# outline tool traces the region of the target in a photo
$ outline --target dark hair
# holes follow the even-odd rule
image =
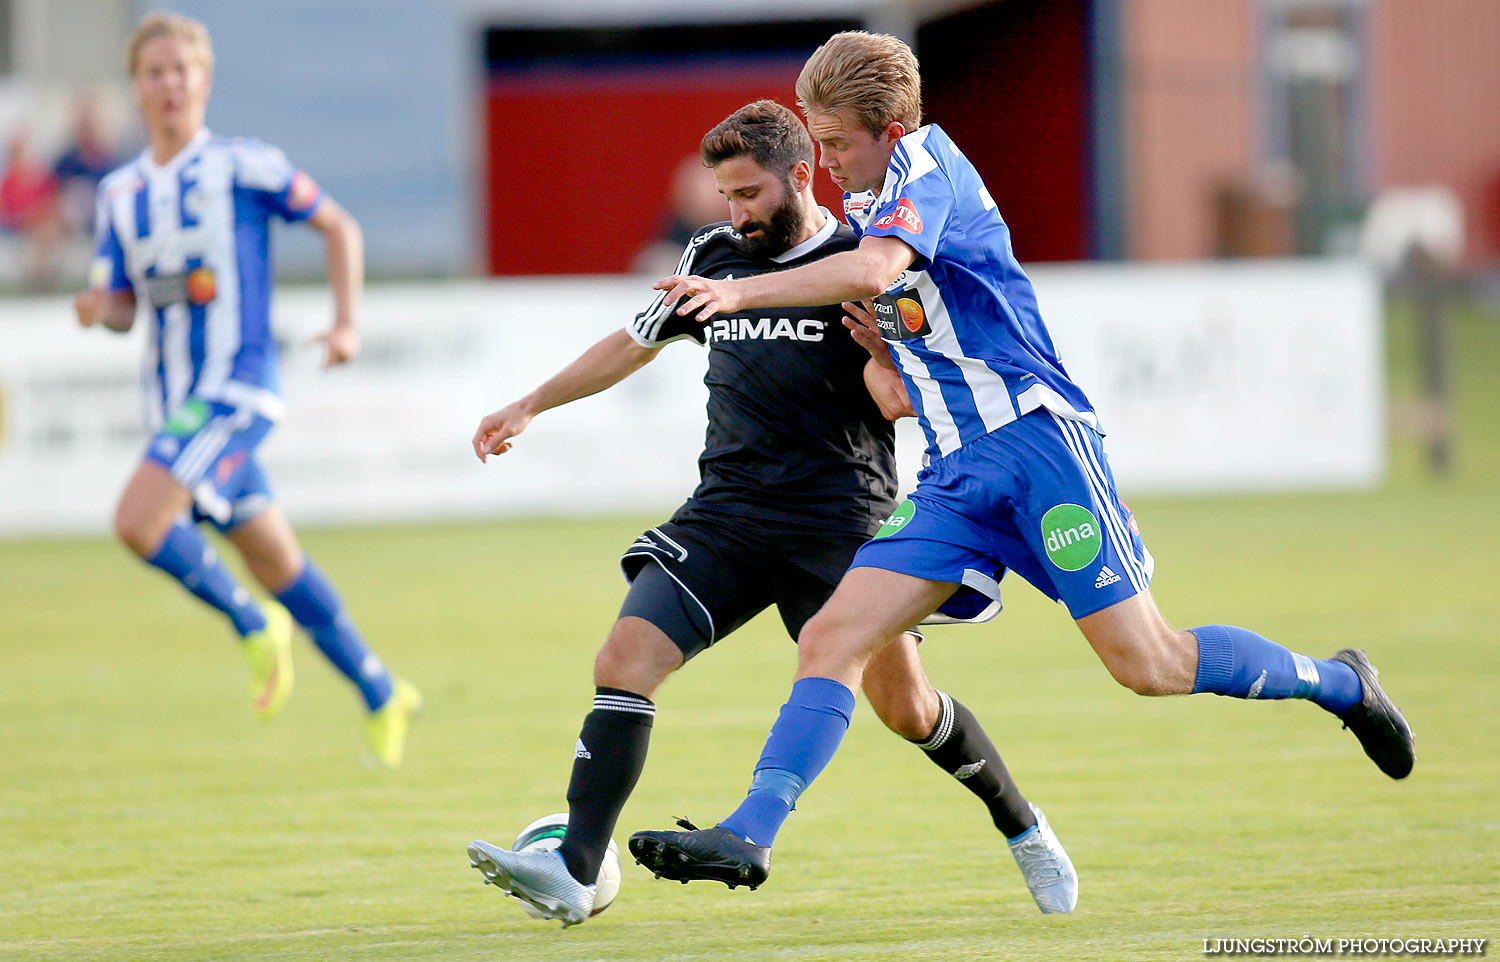
[[[729,159],[748,154],[762,167],[785,180],[800,161],[813,162],[814,154],[812,141],[800,119],[792,109],[770,100],[759,100],[740,108],[723,120],[705,135],[700,144],[700,154],[706,166],[711,168]]]

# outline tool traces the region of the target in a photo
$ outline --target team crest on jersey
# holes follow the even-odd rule
[[[208,200],[206,192],[201,184],[195,183],[191,187],[184,191],[182,199],[183,217],[184,226],[195,224],[200,222],[208,206]],[[184,181],[188,176],[188,171],[183,172]]]
[[[846,195],[843,200],[843,206],[846,222],[853,215],[863,214],[873,203],[873,198],[870,194],[852,195]]]
[[[313,179],[302,171],[297,171],[293,177],[288,190],[288,205],[292,210],[301,211],[308,209],[318,197],[319,187]]]
[[[919,291],[909,289],[896,293],[884,293],[874,298],[874,306],[878,329],[885,340],[902,340],[926,336],[932,332]]]
[[[894,225],[914,234],[920,234],[924,228],[920,215],[912,203],[907,198],[903,198],[898,201],[896,208],[889,213],[879,218],[872,224],[872,228],[887,228]]]

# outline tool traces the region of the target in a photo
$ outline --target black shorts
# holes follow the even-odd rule
[[[866,536],[852,533],[821,532],[760,523],[750,519],[708,520],[695,518],[668,521],[641,534],[622,556],[621,567],[631,585],[619,617],[633,616],[649,621],[668,635],[688,660],[744,624],[774,603],[790,636],[795,640],[806,622],[826,603]]]

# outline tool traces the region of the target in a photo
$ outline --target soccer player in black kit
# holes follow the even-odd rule
[[[597,878],[615,823],[644,766],[659,685],[673,671],[774,603],[792,639],[830,595],[857,550],[895,510],[894,418],[909,409],[903,386],[878,343],[880,362],[849,333],[843,307],[759,310],[702,323],[679,316],[661,295],[624,329],[604,338],[531,394],[483,418],[472,442],[479,458],[506,452],[537,413],[609,388],[643,366],[671,340],[690,339],[709,347],[707,432],[699,487],[670,520],[641,534],[620,561],[631,585],[617,620],[595,662],[596,698],[579,734],[568,795],[568,834],[555,852],[518,853],[477,840],[467,847],[471,863],[497,886],[567,926],[589,918]],[[704,136],[700,152],[730,206],[731,221],[701,228],[688,244],[677,273],[735,278],[794,267],[855,246],[853,234],[812,198],[813,144],[796,113],[771,101],[757,101],[735,112]],[[1077,873],[1044,817],[1021,795],[988,736],[968,709],[927,681],[910,631],[873,656],[864,674],[864,689],[875,714],[981,799],[1009,844],[1038,906],[1044,912],[1070,912],[1076,900]],[[669,864],[651,866],[658,874],[674,877]]]

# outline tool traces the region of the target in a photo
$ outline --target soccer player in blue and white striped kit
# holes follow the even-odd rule
[[[213,137],[203,123],[212,80],[213,54],[205,25],[177,14],[153,13],[144,18],[127,42],[127,66],[149,137],[146,151],[102,181],[97,202],[96,251],[88,289],[75,298],[79,323],[127,331],[143,300],[148,332],[143,377],[147,422],[154,434],[118,505],[115,530],[130,549],[228,618],[239,637],[250,669],[253,709],[266,719],[278,713],[292,690],[293,668],[290,645],[294,618],[335,666],[356,686],[369,712],[364,731],[371,752],[386,765],[400,764],[408,727],[422,700],[414,687],[393,675],[364,641],[332,583],[302,552],[257,460],[256,450],[280,415],[276,344],[270,325],[269,221],[308,222],[324,236],[336,311],[335,325],[321,337],[329,365],[347,362],[359,352],[355,316],[363,281],[362,241],[357,222],[279,151],[257,141]],[[236,546],[251,573],[280,603],[260,604],[237,582],[196,525],[208,520]]]
[[[761,882],[769,872],[769,847],[798,797],[831,759],[847,728],[864,665],[886,640],[964,594],[996,595],[998,578],[1009,568],[1065,606],[1116,681],[1142,695],[1210,693],[1245,699],[1307,699],[1343,721],[1384,774],[1403,779],[1414,764],[1411,732],[1362,651],[1344,648],[1328,660],[1298,654],[1248,629],[1224,624],[1174,630],[1160,614],[1148,589],[1153,564],[1133,516],[1120,498],[1102,446],[1100,422],[1085,394],[1068,378],[1041,318],[1032,285],[1014,255],[1007,227],[974,167],[939,126],[920,126],[920,80],[916,58],[899,39],[862,32],[838,33],[812,55],[796,89],[823,166],[846,192],[845,213],[862,239],[858,248],[797,269],[729,281],[677,275],[657,282],[681,313],[705,321],[716,314],[757,306],[843,302],[865,325],[867,347],[878,333],[900,373],[929,445],[917,489],[858,553],[832,597],[800,633],[798,678],[765,745],[746,800],[715,828],[685,832],[641,832],[631,837],[631,852],[648,867],[671,866],[673,877]],[[854,303],[873,298],[873,313]]]

